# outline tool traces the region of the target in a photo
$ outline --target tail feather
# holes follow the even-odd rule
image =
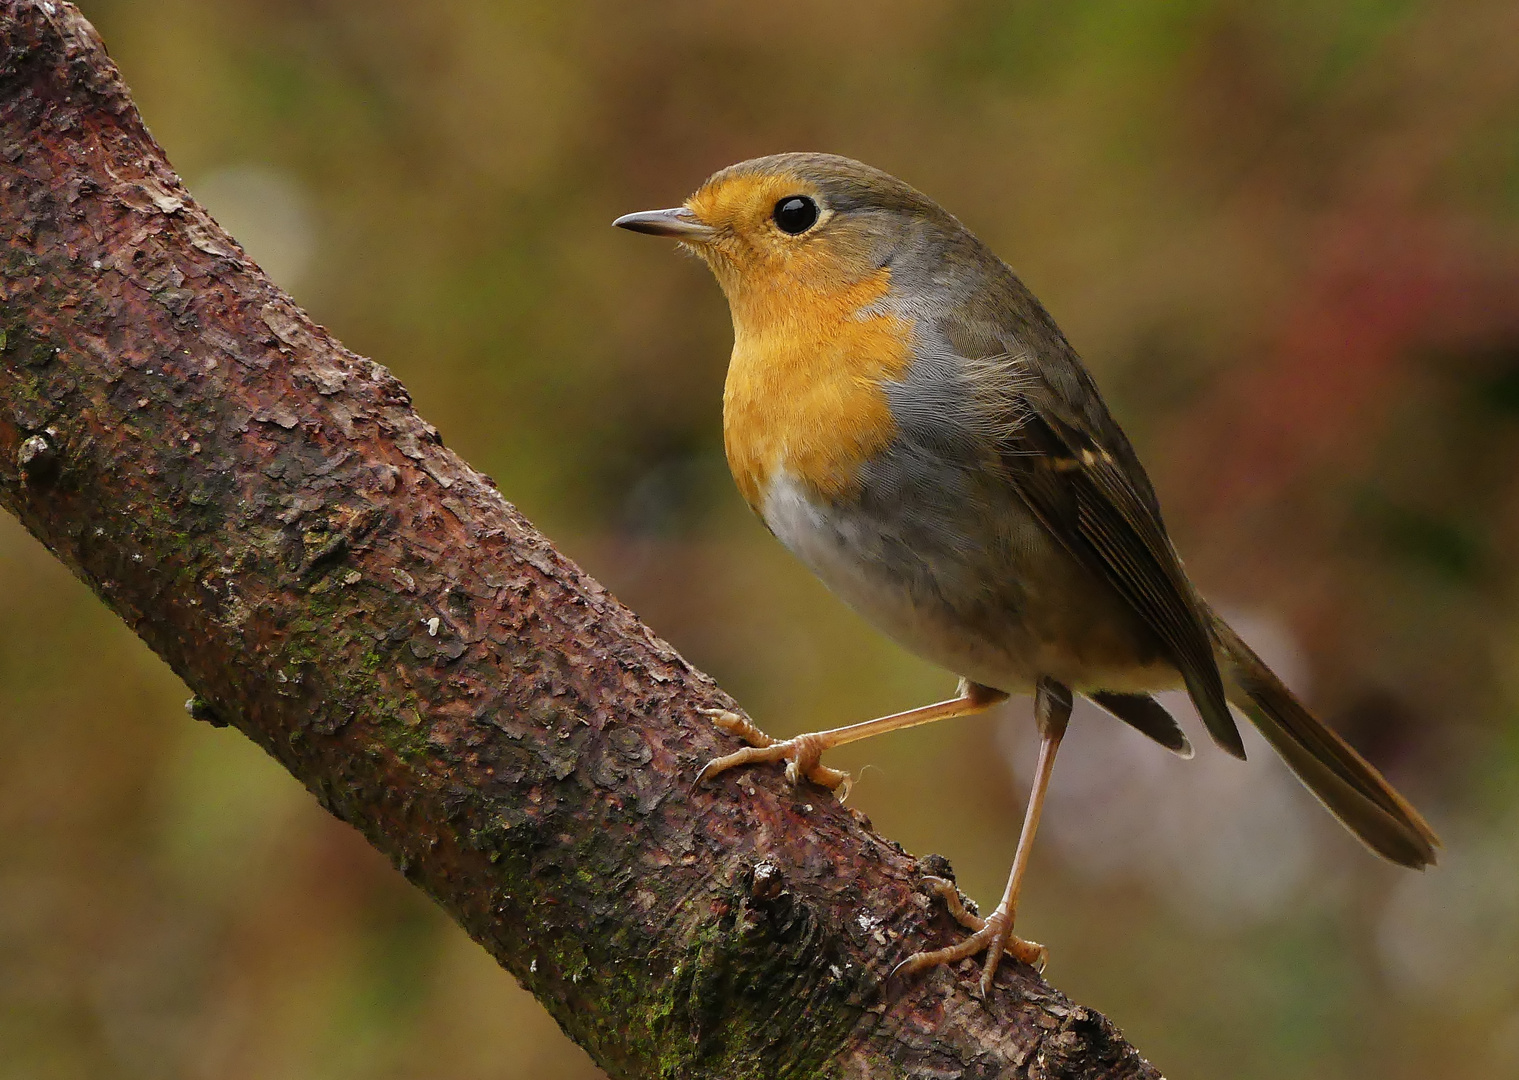
[[[1115,717],[1133,727],[1181,757],[1191,759],[1194,753],[1189,741],[1175,720],[1165,708],[1148,695],[1097,691],[1088,695],[1093,702]]]
[[[1420,814],[1351,746],[1312,715],[1231,628],[1215,615],[1213,629],[1220,651],[1228,699],[1243,711],[1309,790],[1357,837],[1389,861],[1417,869],[1434,863],[1440,840]]]

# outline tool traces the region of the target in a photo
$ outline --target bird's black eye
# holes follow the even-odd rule
[[[808,230],[817,221],[819,214],[818,206],[812,198],[802,195],[787,196],[776,203],[773,213],[773,218],[779,230],[792,235],[798,235]]]

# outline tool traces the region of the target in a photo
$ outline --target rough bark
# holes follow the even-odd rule
[[[973,999],[974,972],[936,970],[893,995],[882,988],[891,965],[913,949],[944,944],[960,931],[918,889],[919,863],[818,790],[789,790],[775,769],[742,770],[694,792],[690,783],[702,761],[731,747],[696,710],[735,704],[553,547],[412,411],[406,391],[382,366],[348,352],[274,287],[190,197],[147,132],[93,29],[72,5],[45,0],[0,0],[0,500],[193,688],[200,717],[234,725],[275,757],[334,814],[355,826],[542,1001],[613,1077],[1157,1077],[1104,1017],[1070,1002],[1026,969],[1007,963],[989,1002]]]

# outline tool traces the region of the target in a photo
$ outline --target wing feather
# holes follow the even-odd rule
[[[1026,398],[1017,423],[1003,438],[1001,460],[1013,485],[1051,534],[1081,563],[1111,585],[1160,639],[1175,664],[1214,741],[1234,756],[1244,758],[1244,748],[1227,703],[1208,625],[1167,535],[1145,478],[1138,483],[1128,474],[1139,467],[1127,445],[1104,447],[1094,433],[1062,420],[1043,393]]]

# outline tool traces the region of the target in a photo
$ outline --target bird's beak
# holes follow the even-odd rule
[[[667,209],[638,212],[625,215],[616,219],[612,225],[635,232],[668,237],[689,243],[697,243],[710,239],[716,231],[713,227],[702,222],[692,211],[684,206]]]

